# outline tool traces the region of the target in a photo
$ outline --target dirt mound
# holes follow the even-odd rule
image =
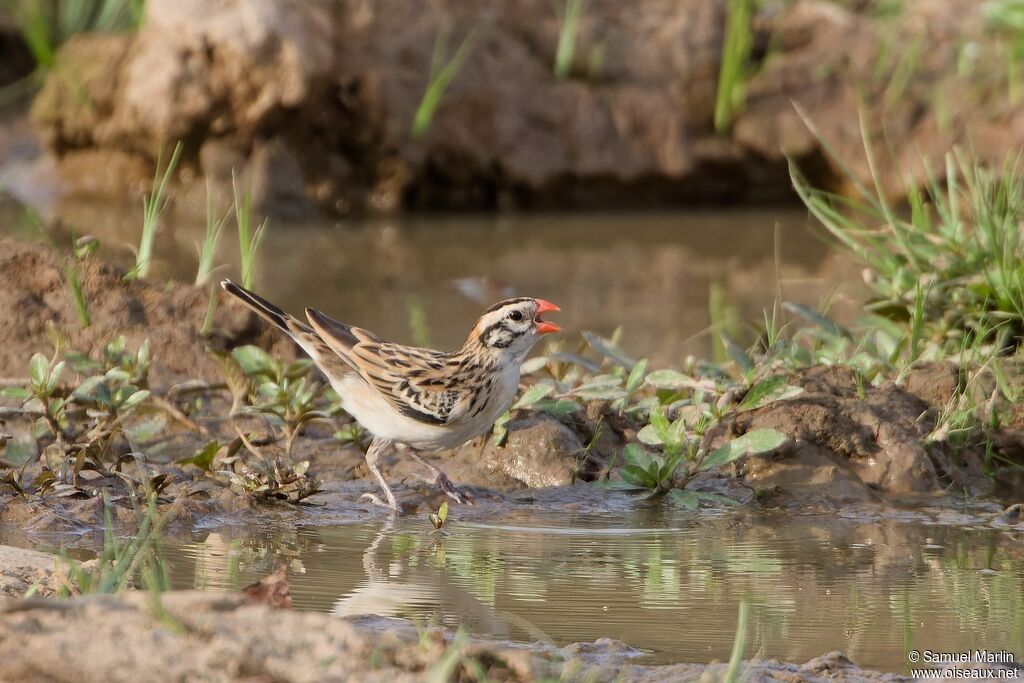
[[[942,496],[951,489],[979,494],[992,493],[992,481],[982,472],[980,451],[973,446],[958,447],[935,435],[937,415],[957,387],[957,372],[951,365],[935,364],[913,371],[901,386],[891,382],[878,387],[858,385],[851,369],[835,366],[818,366],[797,373],[791,383],[804,389],[801,395],[730,417],[713,430],[712,447],[717,447],[728,439],[758,428],[776,428],[791,437],[790,443],[771,455],[743,458],[729,467],[729,474],[755,490],[763,499],[779,496],[788,501],[842,503],[874,500],[881,497],[890,502],[921,496]]]
[[[159,148],[184,140],[193,177],[229,181],[231,167],[244,168],[265,210],[293,212],[313,203],[343,212],[354,208],[621,205],[791,196],[786,155],[801,161],[815,183],[829,182],[839,169],[822,163],[822,148],[792,107],[798,102],[861,176],[869,174],[860,145],[858,103],[864,101],[866,119],[885,130],[876,140],[893,147],[897,163],[883,164],[883,182],[895,195],[906,191],[898,174],[924,179],[922,157],[936,169],[952,143],[967,142],[984,157],[1001,161],[1005,149],[1021,139],[1021,110],[1009,104],[1000,70],[1005,59],[984,56],[999,48],[975,0],[921,0],[884,19],[874,10],[877,3],[808,1],[763,4],[752,26],[753,53],[745,106],[729,132],[715,131],[715,101],[728,3],[724,0],[644,0],[641,4],[594,0],[584,7],[568,72],[559,77],[554,68],[563,20],[548,0],[492,4],[447,0],[425,7],[415,0],[376,2],[151,0],[138,36],[81,36],[66,44],[32,111],[49,147],[67,160],[65,182],[96,187],[74,158],[97,149],[126,169],[125,155],[153,162]],[[463,46],[465,58],[434,101],[424,97],[436,51],[443,67]],[[981,51],[968,66],[961,54],[966,40]],[[110,190],[120,192],[127,183],[121,177]]]
[[[82,263],[81,284],[92,322],[83,329],[77,316],[65,260],[47,247],[0,238],[0,320],[0,378],[26,378],[28,362],[34,353],[52,350],[51,326],[69,339],[73,350],[94,354],[122,334],[131,349],[150,339],[154,361],[151,383],[157,390],[186,379],[204,378],[215,380],[220,376],[208,355],[208,347],[228,348],[240,344],[280,345],[279,352],[291,354],[288,343],[265,332],[254,315],[235,306],[217,305],[214,324],[215,334],[207,340],[200,335],[209,302],[209,291],[175,283],[159,284],[142,280],[126,281],[123,270],[89,257]]]

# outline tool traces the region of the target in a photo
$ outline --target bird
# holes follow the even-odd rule
[[[559,325],[540,319],[544,313],[561,311],[557,305],[543,299],[530,297],[509,298],[493,305],[478,319],[460,350],[446,352],[391,343],[364,329],[343,323],[307,306],[304,322],[228,278],[219,283],[224,290],[290,337],[317,365],[340,397],[342,408],[373,436],[365,455],[366,465],[382,491],[384,500],[371,493],[363,495],[377,504],[400,512],[396,497],[377,465],[382,454],[392,449],[404,451],[434,474],[434,484],[456,503],[472,503],[473,495],[454,485],[442,470],[423,459],[418,453],[452,449],[490,430],[496,421],[512,404],[518,391],[521,365],[533,347],[545,335],[563,331]]]

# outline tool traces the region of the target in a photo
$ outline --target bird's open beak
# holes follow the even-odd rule
[[[537,309],[535,317],[536,331],[537,334],[544,334],[561,332],[562,328],[558,325],[553,323],[541,320],[540,317],[544,312],[561,311],[558,306],[548,301],[541,299],[534,299],[537,305]]]

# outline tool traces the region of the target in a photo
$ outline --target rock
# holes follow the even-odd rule
[[[592,0],[584,10],[568,78],[552,73],[562,20],[548,0],[491,4],[441,0],[426,7],[416,0],[333,2],[329,0],[149,0],[138,36],[80,36],[68,42],[37,101],[35,117],[52,149],[63,156],[88,147],[137,155],[151,163],[160,148],[185,140],[190,161],[209,138],[226,139],[248,158],[260,156],[261,141],[278,139],[301,170],[303,192],[314,202],[334,210],[604,204],[639,204],[791,196],[787,157],[798,161],[815,184],[840,184],[841,170],[793,107],[798,104],[862,182],[871,176],[863,154],[858,105],[863,99],[865,121],[886,133],[875,137],[877,158],[894,160],[880,165],[880,183],[895,197],[908,191],[903,179],[926,182],[925,163],[943,169],[942,156],[954,143],[965,142],[983,158],[1002,162],[1006,148],[1024,139],[1024,110],[1014,107],[1000,90],[979,88],[979,83],[1004,82],[1003,59],[980,58],[970,78],[958,77],[963,43],[998,51],[975,0],[923,0],[909,4],[897,18],[878,19],[871,4],[807,0],[762,6],[752,26],[754,69],[745,85],[746,103],[727,133],[715,131],[714,112],[727,0],[643,0],[639,4]],[[413,133],[436,47],[446,62],[465,39],[470,54],[450,83],[424,129]],[[929,46],[908,80],[894,73],[914,44]],[[887,48],[894,57],[888,65],[880,57]]]
[[[118,114],[122,94],[119,88],[121,71],[129,55],[132,42],[130,37],[122,35],[79,33],[67,41],[58,52],[55,63],[32,106],[31,119],[42,135],[44,142],[60,156],[72,150],[95,148],[125,151],[133,151],[118,142],[118,138],[125,125]]]
[[[55,571],[58,561],[54,556],[42,552],[5,545],[0,545],[0,595],[9,598],[22,598],[29,590],[34,588],[34,594],[40,596],[51,596],[56,594],[64,583]]]
[[[507,424],[508,435],[502,447],[489,442],[482,455],[482,460],[485,467],[504,474],[532,488],[570,485],[579,477],[583,468],[584,456],[583,445],[575,433],[552,416],[543,413],[530,416],[524,419],[511,421]]]

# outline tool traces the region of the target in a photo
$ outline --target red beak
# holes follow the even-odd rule
[[[537,309],[535,319],[537,334],[544,334],[561,332],[562,328],[558,325],[550,322],[540,320],[540,315],[546,312],[555,311],[561,311],[558,306],[548,301],[541,299],[534,299],[537,305]]]

